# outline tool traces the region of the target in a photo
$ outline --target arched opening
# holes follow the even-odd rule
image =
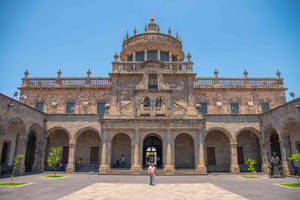
[[[280,160],[282,160],[281,156],[281,152],[279,140],[279,137],[276,131],[274,130],[273,130],[270,135],[270,141],[271,155],[273,155],[274,151],[278,157],[279,155]]]
[[[45,158],[44,162],[45,170],[53,170],[53,168],[49,166],[47,161],[48,159],[49,153],[51,152],[51,148],[56,147],[60,147],[62,148],[62,152],[61,157],[62,158],[60,162],[61,164],[58,170],[65,171],[68,162],[69,150],[69,137],[66,131],[62,129],[53,129],[55,130],[51,131],[47,139],[47,143],[45,153]]]
[[[165,116],[166,112],[166,98],[162,96],[160,96],[156,98],[156,102],[155,106],[156,104],[155,112],[156,116]]]
[[[238,164],[241,172],[248,172],[248,166],[246,165],[246,161],[250,158],[255,160],[257,164],[255,164],[255,167],[256,171],[261,171],[261,167],[262,163],[261,153],[260,144],[258,136],[254,133],[248,130],[245,130],[238,135],[237,140],[237,150]]]
[[[118,133],[120,134],[115,135],[112,140],[111,166],[112,168],[116,168],[129,169],[131,165],[131,141],[130,137],[126,134],[122,133]]]
[[[146,96],[141,98],[140,113],[141,116],[150,116],[150,106],[151,108],[150,98]]]
[[[298,124],[295,122],[287,122],[284,128],[286,131],[288,135],[287,135],[289,146],[289,151],[286,150],[288,153],[287,157],[289,157],[297,152],[300,152],[300,124]],[[294,159],[293,161],[289,162],[288,164],[291,174],[296,175],[297,170],[297,166],[299,166],[299,163],[296,163]],[[298,173],[299,175],[299,172]]]
[[[226,134],[220,131],[211,131],[205,138],[205,142],[206,150],[205,148],[206,154],[206,163],[207,171],[210,172],[230,172],[231,156],[230,144],[230,140]]]
[[[23,146],[26,145],[23,140],[19,140],[20,137],[25,137],[26,127],[25,129],[24,123],[20,120],[13,120],[8,126],[6,130],[5,134],[3,138],[3,142],[1,158],[1,172],[2,174],[11,173],[13,164],[13,160],[15,156],[26,153],[22,151],[24,150]]]
[[[181,134],[177,136],[175,140],[175,168],[178,169],[186,169],[188,168],[193,169],[195,165],[194,164],[194,141],[192,137],[190,135],[186,134]]]
[[[97,171],[99,170],[100,152],[100,147],[101,141],[100,137],[98,133],[92,130],[87,130],[83,132],[77,137],[76,145],[75,162],[75,171],[80,172]]]
[[[143,166],[144,168],[148,167],[151,163],[155,163],[158,169],[163,167],[163,160],[162,143],[161,138],[160,140],[159,136],[151,135],[147,137],[146,137],[143,142]]]
[[[31,131],[30,135],[29,135],[27,144],[25,160],[25,171],[32,171],[32,168],[35,160],[36,144],[37,140],[36,133],[33,131]]]

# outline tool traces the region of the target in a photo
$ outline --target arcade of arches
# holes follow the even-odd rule
[[[13,156],[23,153],[25,157],[23,161],[23,167],[19,170],[28,171],[36,171],[51,170],[47,163],[47,158],[52,147],[61,146],[63,150],[62,155],[65,165],[59,170],[67,170],[68,172],[81,171],[99,171],[104,164],[108,165],[108,169],[107,173],[113,172],[117,167],[128,172],[132,171],[132,165],[138,166],[142,172],[151,162],[155,162],[159,169],[165,169],[165,166],[170,165],[178,172],[188,170],[197,170],[200,164],[206,170],[203,172],[237,172],[232,169],[237,167],[240,172],[247,172],[246,160],[250,158],[254,159],[258,162],[255,166],[257,171],[266,171],[263,167],[265,161],[263,156],[270,155],[275,151],[284,161],[281,141],[278,132],[274,129],[268,129],[267,136],[266,146],[261,146],[259,133],[250,129],[242,130],[235,137],[226,132],[218,129],[209,132],[205,135],[199,135],[202,139],[192,134],[186,133],[181,133],[177,135],[172,139],[164,139],[163,135],[157,134],[149,134],[144,137],[141,144],[141,159],[134,157],[139,154],[139,148],[135,148],[136,140],[134,140],[126,133],[121,132],[113,136],[109,141],[100,139],[102,136],[95,130],[87,129],[76,134],[73,138],[64,128],[55,128],[48,131],[48,136],[44,137],[41,127],[35,126],[31,127],[26,135],[25,125],[20,121],[16,120],[11,122],[7,127],[1,151],[1,165],[2,173],[10,173]],[[300,139],[297,132],[300,128],[298,124],[289,124],[286,128],[287,138],[299,141]],[[290,152],[294,152],[300,148],[300,143],[291,144]],[[76,166],[79,159],[82,160],[80,169]],[[125,163],[122,167],[121,162],[123,155],[125,158]],[[171,151],[167,150],[170,143]],[[103,154],[106,159],[102,159]],[[44,162],[40,159],[44,157]],[[119,165],[116,165],[118,160]]]

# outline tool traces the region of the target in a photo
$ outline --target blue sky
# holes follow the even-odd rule
[[[185,53],[190,52],[194,63],[194,71],[201,77],[213,76],[214,69],[219,70],[219,76],[226,77],[242,77],[245,68],[249,73],[248,77],[276,77],[277,68],[281,71],[285,86],[290,89],[286,92],[287,100],[291,100],[288,93],[292,91],[299,97],[300,91],[300,0],[202,0],[182,1],[176,0],[166,1],[150,0],[146,1],[138,0],[134,1],[66,0],[25,0],[0,0],[0,92],[11,97],[21,84],[21,79],[25,70],[29,69],[30,77],[38,77],[57,76],[56,72],[61,68],[64,77],[75,76],[86,76],[86,71],[91,68],[92,76],[107,76],[111,69],[114,52],[120,52],[123,38],[127,30],[131,36],[135,25],[138,33],[143,33],[145,24],[149,23],[151,15],[154,14],[155,21],[160,25],[161,32],[166,33],[170,24],[174,36],[177,30],[183,41],[183,48]]]

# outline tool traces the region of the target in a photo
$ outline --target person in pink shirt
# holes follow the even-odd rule
[[[149,167],[148,169],[148,173],[150,176],[150,185],[154,186],[155,185],[154,182],[154,178],[156,174],[156,170],[155,165],[153,162]]]

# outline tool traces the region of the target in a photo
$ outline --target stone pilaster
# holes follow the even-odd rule
[[[196,167],[196,173],[202,174],[206,174],[207,173],[207,169],[205,165],[204,148],[203,134],[201,133],[199,133],[198,138],[199,138],[198,140],[199,144],[198,155],[198,163]]]
[[[107,155],[107,142],[105,141],[104,140],[102,144],[101,159],[101,163],[99,169],[99,173],[102,174],[108,174],[109,170]]]
[[[142,171],[141,163],[138,161],[140,161],[139,146],[139,134],[138,130],[136,130],[135,135],[134,144],[133,161],[133,165],[131,167],[131,173],[141,173]]]
[[[167,135],[168,137],[167,144],[166,159],[166,163],[164,168],[164,172],[166,173],[170,173],[171,174],[175,172],[174,163],[173,165],[172,159],[172,155],[171,140],[171,133],[169,129],[168,131],[168,135]]]
[[[75,154],[76,144],[72,143],[69,143],[69,149],[68,162],[66,170],[67,173],[71,173],[75,171],[74,162],[75,164]]]
[[[231,146],[231,164],[230,169],[231,173],[239,173],[240,171],[239,172],[239,167],[237,157],[237,145],[236,143],[232,143]]]

